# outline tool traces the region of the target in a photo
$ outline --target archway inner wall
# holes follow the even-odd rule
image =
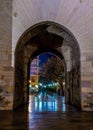
[[[89,2],[90,1],[85,1],[81,2],[78,0],[77,1],[77,2],[73,0],[73,4],[70,3],[72,2],[67,1],[65,2],[61,0],[55,0],[53,4],[51,1],[43,1],[43,7],[42,4],[42,0],[41,2],[36,0],[31,1],[27,0],[28,1],[23,0],[17,1],[18,0],[13,0],[13,17],[12,15],[13,20],[13,24],[12,29],[13,27],[12,38],[12,57],[13,57],[12,61],[14,64],[14,53],[16,44],[19,38],[24,31],[31,26],[42,21],[46,21],[46,20],[55,22],[65,26],[66,27],[72,32],[78,41],[80,47],[81,55],[81,61],[80,59],[81,67],[81,84],[80,82],[81,88],[81,95],[82,99],[81,102],[82,106],[82,110],[86,110],[91,111],[93,110],[93,41],[91,29],[92,22],[93,16],[92,18],[91,12],[93,12],[92,8],[89,6],[92,5],[93,1]],[[26,13],[27,9],[31,13]],[[25,12],[25,15],[22,15],[22,12]],[[23,8],[19,8],[22,6],[23,4]],[[67,10],[63,7],[67,7]],[[12,64],[13,66],[15,65],[13,64]],[[83,9],[83,13],[82,11]],[[87,16],[87,20],[86,18]]]
[[[79,49],[76,41],[74,40],[73,39],[72,35],[70,36],[67,30],[63,27],[55,23],[51,22],[43,22],[30,28],[21,36],[17,45],[15,53],[15,82],[14,101],[14,108],[27,102],[28,100],[28,75],[28,64],[29,58],[36,50],[40,48],[43,49],[47,47],[48,49],[53,48],[54,48],[64,56],[67,61],[67,68],[66,87],[66,91],[68,96],[67,98],[69,102],[70,103],[80,108],[81,106],[81,99],[80,94],[81,96],[80,89],[80,77],[75,75],[80,72],[80,58]],[[55,42],[55,40],[54,38],[54,41],[52,37],[52,41],[51,40],[48,40],[48,41],[46,45],[45,43],[44,45],[44,37],[48,35],[49,36],[55,35],[53,34],[56,34],[58,37],[59,40],[61,36],[61,42],[60,44],[60,40]],[[58,42],[58,46],[57,44],[51,46],[48,43],[49,42],[51,42],[51,45],[53,41],[55,43]],[[19,56],[19,54],[22,59],[17,59],[18,55]],[[73,44],[76,44],[76,47],[75,45],[73,49]],[[16,91],[20,91],[18,92],[16,94]],[[42,34],[45,33],[45,36]],[[69,48],[71,49],[67,49],[67,47]],[[66,56],[70,56],[69,58]],[[18,79],[18,75],[20,75],[19,77]],[[58,33],[57,35],[56,33],[56,32]],[[39,41],[39,42],[36,41],[40,40]],[[59,30],[62,29],[61,31]],[[18,98],[15,97],[17,96]],[[63,48],[62,47],[63,44]],[[61,50],[63,49],[63,51]],[[67,53],[69,52],[69,54]],[[22,78],[21,76],[22,74]],[[19,97],[18,95],[19,93]],[[66,58],[67,57],[67,59]]]

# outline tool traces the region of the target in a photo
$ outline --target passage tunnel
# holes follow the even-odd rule
[[[53,22],[47,21],[39,23],[38,23],[26,30],[20,38],[17,44],[15,52],[15,75],[14,80],[15,78],[14,91],[14,108],[15,108],[26,103],[28,103],[29,95],[29,82],[28,84],[29,76],[29,70],[31,61],[37,56],[41,54],[42,53],[48,52],[52,53],[57,56],[61,59],[64,65],[65,70],[66,98],[66,102],[71,104],[79,108],[81,108],[81,99],[80,76],[80,50],[77,42],[75,38],[71,32],[63,26]]]

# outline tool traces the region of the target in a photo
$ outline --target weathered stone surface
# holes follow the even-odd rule
[[[89,1],[85,0],[86,1],[72,0],[71,1],[59,0],[52,1],[47,0],[43,1],[43,0],[36,1],[38,0],[30,0],[32,1],[26,0],[0,0],[0,62],[0,76],[5,75],[7,79],[8,82],[13,81],[14,81],[14,70],[7,71],[6,69],[9,65],[11,69],[11,63],[12,61],[12,66],[14,66],[14,57],[17,46],[16,46],[18,41],[20,37],[26,30],[32,26],[35,28],[33,25],[45,21],[51,21],[58,24],[62,25],[70,30],[74,35],[78,42],[78,47],[75,44],[68,33],[68,35],[66,35],[65,28],[63,28],[63,32],[61,32],[52,26],[53,27],[47,28],[48,33],[49,32],[53,31],[56,35],[61,36],[65,39],[67,40],[63,42],[67,47],[69,46],[71,50],[73,47],[73,51],[69,50],[71,52],[69,52],[65,50],[65,53],[63,48],[57,48],[58,52],[63,51],[67,66],[67,70],[68,72],[72,71],[76,64],[78,69],[79,61],[81,62],[81,71],[76,72],[76,73],[80,73],[78,77],[82,78],[81,79],[81,92],[82,98],[83,96],[83,90],[86,91],[82,88],[84,87],[82,82],[89,82],[88,87],[90,88],[87,90],[92,90],[93,86],[93,32],[92,28],[93,24],[93,0]],[[33,32],[29,32],[22,40],[20,44],[26,43],[32,34],[32,36],[36,35],[34,30]],[[24,61],[24,64],[28,64],[28,60],[29,56],[26,53],[23,57],[26,57]],[[73,75],[75,76],[73,84],[78,81],[74,73]],[[78,48],[81,48],[80,49],[80,58],[77,53]],[[17,57],[20,59],[23,58],[18,56],[21,53],[19,49],[18,53]],[[38,48],[33,46],[32,52],[33,52]],[[17,66],[18,70],[16,71],[22,71],[21,67]],[[17,64],[24,65],[22,64],[21,64],[16,58]],[[26,67],[24,72],[21,73],[27,72],[27,68]],[[29,55],[31,55],[30,51],[29,50]],[[83,103],[83,98],[82,99],[82,105]],[[28,49],[26,49],[27,53]],[[19,79],[21,80],[21,76]],[[35,44],[34,42],[33,45]],[[88,111],[88,106],[87,109]]]

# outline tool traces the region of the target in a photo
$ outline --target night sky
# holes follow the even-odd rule
[[[39,61],[40,59],[39,64],[41,67],[45,61],[46,62],[48,59],[48,58],[52,58],[50,57],[55,56],[49,53],[44,53],[39,55]]]

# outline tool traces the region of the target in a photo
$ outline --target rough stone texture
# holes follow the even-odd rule
[[[93,63],[93,40],[93,31],[91,27],[92,27],[93,21],[93,1],[91,0],[90,1],[86,0],[82,1],[78,0],[73,1],[75,0],[68,1],[62,0],[56,1],[58,0],[50,0],[52,1],[47,0],[43,1],[44,0],[37,1],[39,0],[30,0],[32,1],[26,0],[28,1],[22,0],[24,1],[18,0],[19,1],[14,0],[13,3],[13,14],[17,14],[15,15],[13,15],[13,49],[14,49],[19,38],[24,31],[31,26],[42,21],[52,21],[60,24],[65,26],[66,27],[73,33],[75,37],[78,41],[80,49],[81,59],[81,65],[83,61],[84,62],[88,62],[86,61]],[[87,71],[88,69],[87,65],[85,68],[85,72],[83,74],[83,67],[86,65],[82,64],[84,65],[81,68],[81,86],[82,94],[81,92],[82,98],[82,108],[83,106],[84,96],[83,96],[85,92],[84,91],[86,90],[90,91],[90,87],[93,92],[93,80],[92,71],[91,72]],[[88,86],[83,88],[83,82],[87,82],[86,81],[90,82]],[[92,70],[93,68],[93,66],[92,65],[90,70]],[[88,106],[87,110],[89,108]]]
[[[60,25],[52,22],[42,22],[40,23],[35,25],[30,28],[22,35],[17,44],[16,50],[15,53],[15,80],[14,103],[14,107],[16,107],[27,102],[28,102],[28,89],[29,73],[28,75],[29,70],[30,66],[29,68],[30,63],[33,58],[41,53],[46,52],[50,52],[58,56],[63,60],[64,64],[64,65],[67,64],[67,71],[65,72],[67,76],[66,77],[66,92],[68,93],[68,97],[66,96],[68,99],[70,104],[72,104],[78,107],[82,106],[81,105],[80,92],[80,79],[78,74],[80,70],[79,65],[79,51],[78,44],[74,37],[73,36],[67,29]],[[66,43],[67,48],[66,50],[62,52],[63,42],[63,40],[68,42],[64,42],[64,46]],[[70,59],[67,52],[66,55],[64,54],[66,51],[68,52],[68,48],[71,48],[71,52]],[[57,51],[60,50],[60,49],[56,49],[61,47],[61,51]],[[75,47],[74,48],[73,43],[75,43]],[[48,30],[52,27],[51,31]],[[55,33],[58,31],[59,33],[58,34]],[[66,61],[64,61],[65,58]],[[59,34],[60,32],[60,36],[59,35]],[[71,67],[70,65],[71,62]],[[68,34],[69,32],[69,36]],[[78,55],[78,59],[77,57]],[[71,81],[71,85],[70,83]],[[66,66],[65,67],[66,69]],[[71,69],[68,69],[69,68]],[[72,87],[74,88],[71,88]],[[76,90],[78,91],[75,91]]]
[[[1,87],[0,96],[0,110],[9,110],[13,108],[13,82],[14,80],[13,81],[14,76],[13,67],[11,67],[11,62],[12,50],[11,45],[12,47],[12,0],[0,0],[0,89]],[[1,79],[1,77],[4,76],[3,82]]]
[[[17,43],[19,38],[23,33],[25,31],[30,27],[35,24],[44,21],[52,21],[64,26],[70,30],[74,35],[78,42],[80,48],[81,60],[80,58],[81,66],[81,88],[82,104],[82,108],[85,110],[90,110],[90,106],[88,104],[86,109],[83,104],[84,104],[86,99],[86,95],[90,97],[91,96],[87,93],[93,92],[93,28],[92,30],[93,22],[93,1],[91,0],[81,0],[83,1],[77,0],[72,0],[68,1],[62,0],[30,0],[0,0],[0,51],[0,58],[2,62],[0,62],[0,75],[4,74],[7,78],[9,78],[8,81],[13,78],[13,71],[6,71],[5,66],[9,66],[11,70],[11,53],[12,55],[12,66],[14,66],[14,54]],[[73,65],[76,65],[74,64],[75,59],[73,58]],[[65,37],[64,33],[60,34],[61,35]],[[26,40],[24,36],[23,42],[25,40]],[[74,42],[72,45],[75,47]],[[69,62],[68,66],[71,67]],[[58,31],[55,33],[59,34],[59,33]],[[59,51],[61,51],[61,48],[59,48]],[[31,34],[28,34],[28,38],[29,36]],[[73,57],[74,56],[72,54],[71,57]],[[12,52],[11,49],[11,45],[12,47]],[[51,27],[49,30],[51,31]],[[33,47],[33,49],[37,49],[35,48]],[[77,55],[76,53],[73,54]],[[89,99],[88,102],[90,101]]]

